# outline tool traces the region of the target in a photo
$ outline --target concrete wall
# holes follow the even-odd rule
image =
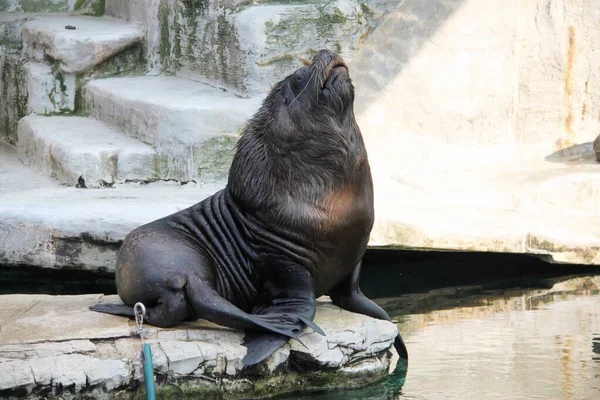
[[[367,144],[374,177],[377,221],[371,239],[371,245],[431,249],[492,251],[546,254],[555,260],[586,263],[600,263],[600,168],[592,151],[592,142],[600,133],[600,1],[594,0],[437,0],[431,2],[405,0],[359,49],[350,62],[350,71],[357,90],[356,115]]]
[[[489,0],[484,2],[475,0],[438,0],[431,2],[408,0],[403,2],[366,44],[361,47],[352,64],[352,72],[359,94],[356,107],[365,136],[387,145],[402,140],[426,141],[432,146],[455,145],[470,147],[491,147],[503,151],[494,158],[539,158],[573,145],[591,141],[600,133],[600,71],[597,51],[600,47],[600,2],[592,0]]]

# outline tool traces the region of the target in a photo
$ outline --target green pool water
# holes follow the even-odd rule
[[[406,373],[401,369],[380,384],[359,390],[304,394],[282,397],[288,400],[360,400],[400,399],[431,400],[540,399],[589,400],[600,399],[600,280],[600,276],[578,276],[553,280],[551,289],[531,289],[509,288],[488,290],[480,285],[456,288],[446,288],[392,298],[378,300],[390,313],[402,332],[410,353],[410,362]]]

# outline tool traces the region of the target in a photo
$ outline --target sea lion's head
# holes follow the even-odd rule
[[[342,57],[328,50],[321,50],[314,56],[313,60],[286,77],[275,85],[263,103],[261,109],[256,116],[260,119],[268,116],[269,121],[274,122],[278,127],[270,126],[280,133],[285,134],[285,132],[294,133],[316,131],[322,131],[325,126],[329,129],[342,124],[347,120],[354,121],[353,109],[354,89],[349,74],[348,68]]]
[[[353,113],[354,91],[347,65],[341,57],[328,50],[321,50],[305,65],[274,85],[259,109],[244,127],[230,168],[228,186],[234,197],[248,209],[270,208],[271,203],[280,201],[281,195],[286,193],[295,198],[302,196],[314,198],[336,182],[346,181],[346,174],[354,174],[357,165],[366,165],[366,157],[362,138]]]
[[[351,108],[354,100],[354,89],[349,75],[348,66],[340,56],[328,50],[321,50],[314,57],[312,63],[303,60],[305,66],[297,70],[292,74],[286,77],[280,84],[280,94],[282,103],[287,106],[288,111],[292,116],[300,109],[322,109],[326,112],[342,113]]]

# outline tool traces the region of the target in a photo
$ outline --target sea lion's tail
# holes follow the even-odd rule
[[[134,318],[135,316],[133,307],[128,306],[121,304],[99,303],[88,307],[92,311],[114,315],[123,316]]]

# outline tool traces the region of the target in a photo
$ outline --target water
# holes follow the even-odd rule
[[[381,305],[388,310],[402,332],[410,353],[410,362],[407,374],[397,373],[381,384],[358,390],[289,396],[287,400],[355,400],[404,399],[427,400],[543,399],[586,400],[600,399],[600,276],[554,279],[552,289],[504,289],[488,290],[480,285],[458,288],[449,288],[378,300]]]
[[[410,362],[407,372],[401,367],[384,382],[360,390],[302,394],[278,397],[287,400],[438,400],[534,399],[589,400],[600,399],[600,269],[587,266],[551,265],[539,259],[517,255],[448,253],[370,252],[365,259],[361,283],[363,291],[385,308],[399,326],[409,350]],[[113,274],[95,274],[79,272],[30,269],[0,268],[0,293],[47,293],[51,294],[114,293]]]

